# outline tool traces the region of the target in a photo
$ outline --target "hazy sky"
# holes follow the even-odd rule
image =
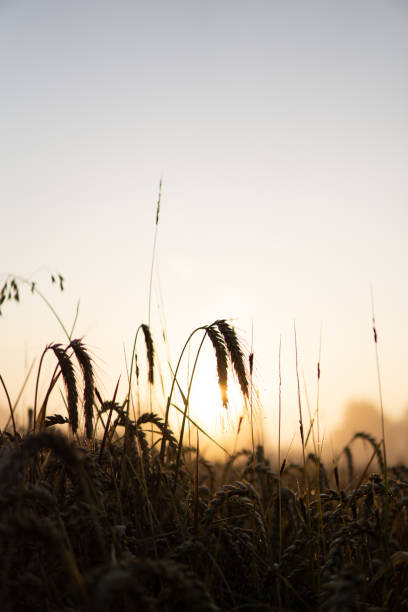
[[[408,176],[408,9],[404,0],[160,1],[0,1],[0,124],[1,272],[32,276],[66,321],[73,321],[77,299],[81,300],[77,331],[93,349],[104,393],[110,397],[118,375],[125,375],[124,346],[129,355],[135,328],[148,317],[149,280],[159,179],[164,178],[157,251],[163,301],[173,362],[192,328],[229,316],[250,345],[252,325],[257,377],[267,430],[273,433],[277,420],[279,338],[282,334],[282,399],[286,434],[298,430],[293,324],[296,319],[302,390],[304,373],[312,409],[316,401],[316,366],[322,325],[321,409],[328,431],[339,418],[344,404],[353,398],[377,399],[375,356],[371,327],[370,282],[374,289],[384,400],[390,415],[400,416],[408,404],[407,247]],[[0,323],[0,371],[15,398],[27,366],[48,342],[64,339],[55,321],[38,299],[26,293],[20,305],[6,305]],[[44,267],[64,274],[67,289],[61,297],[49,283]],[[160,337],[158,277],[155,273],[151,322]],[[203,360],[202,371],[215,365]]]

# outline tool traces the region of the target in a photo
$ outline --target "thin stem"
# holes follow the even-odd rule
[[[156,255],[156,250],[158,230],[160,211],[161,195],[162,191],[162,179],[160,179],[159,188],[158,200],[157,204],[156,213],[155,229],[152,256],[150,276],[149,285],[149,292],[148,315],[148,326],[150,330],[151,324],[151,306],[152,290],[153,278],[154,266]],[[150,412],[152,409],[152,387],[150,384],[149,390],[149,394]]]
[[[22,396],[32,371],[35,363],[35,358],[32,362],[27,374],[26,375],[25,379],[12,408],[12,412],[14,416],[14,414]],[[12,417],[11,413],[6,424],[3,430],[7,430],[7,429],[9,425],[11,419],[12,421]]]
[[[382,387],[380,369],[379,355],[378,346],[378,336],[376,326],[374,307],[374,302],[373,289],[371,286],[372,321],[375,347],[377,377],[379,397],[380,404],[381,422],[382,431],[383,447],[384,457],[385,471],[387,467],[385,436],[384,411],[383,402]],[[384,476],[387,477],[385,472]]]
[[[317,382],[316,405],[317,429],[318,448],[319,454],[319,458],[321,453],[320,444],[320,415],[319,410],[320,388],[321,366],[322,337],[322,324],[321,322],[320,330],[319,347],[319,351],[317,367]]]
[[[197,429],[196,434],[196,456],[194,476],[194,483],[193,487],[194,493],[194,535],[197,539],[198,531],[198,520],[199,502],[198,489],[199,467],[199,433]]]
[[[51,382],[48,389],[40,410],[38,418],[41,424],[45,421],[45,413],[47,404],[52,391],[62,373],[60,368],[58,372],[59,364],[57,363],[55,367],[53,375],[51,379]],[[60,392],[66,408],[68,410],[67,404],[64,397],[60,389]],[[34,426],[36,430],[36,425],[34,422]]]
[[[298,367],[298,349],[297,344],[296,325],[294,320],[294,335],[295,347],[296,367],[297,385],[298,399],[299,417],[299,421],[301,440],[302,444],[303,462],[305,467],[305,452],[304,437],[303,424],[302,413],[301,398],[300,387]]]
[[[120,380],[120,376],[119,376],[115,389],[113,397],[111,404],[111,406],[106,424],[102,441],[99,454],[98,461],[100,464],[102,456],[108,433],[110,423],[116,399],[118,389]]]
[[[301,398],[299,377],[298,362],[298,351],[296,329],[296,325],[294,320],[294,335],[295,345],[296,365],[297,387],[298,394],[299,416],[299,420],[300,432],[302,444],[303,465],[304,479],[304,484],[306,493],[307,509],[307,528],[310,537],[311,531],[310,501],[309,484],[307,470],[305,454],[305,446],[304,437],[303,422],[302,413]],[[315,579],[315,575],[313,571],[313,582]]]
[[[188,389],[187,396],[185,402],[185,407],[183,415],[182,424],[180,433],[180,437],[178,445],[178,449],[176,462],[175,475],[175,487],[177,484],[177,480],[180,462],[182,449],[182,444],[187,413],[188,412],[189,402],[190,395],[195,372],[198,361],[199,355],[201,351],[204,341],[207,335],[207,329],[205,329],[205,332],[198,348],[193,367]]]
[[[252,320],[251,337],[251,342],[250,365],[250,407],[251,429],[251,436],[253,456],[253,461],[255,464],[255,444],[254,440],[253,417],[253,360],[254,356],[253,347],[253,322]]]
[[[46,353],[50,347],[51,346],[47,346],[44,350],[41,356],[41,357],[38,370],[37,375],[35,390],[34,403],[33,416],[34,432],[36,428],[37,412],[37,403],[38,393],[39,381],[42,364],[44,358]]]
[[[140,324],[136,331],[132,350],[132,356],[131,360],[129,377],[128,382],[128,394],[126,400],[126,409],[127,415],[128,417],[129,409],[129,405],[131,393],[132,376],[133,376],[134,363],[136,348],[136,346],[138,334],[142,326]]]
[[[165,417],[164,422],[165,431],[168,425],[169,411],[171,403],[171,400],[176,382],[177,377],[182,358],[187,347],[191,339],[196,332],[200,330],[205,328],[201,326],[192,331],[184,345],[179,357],[175,371],[173,376],[172,383],[169,395],[167,401]],[[163,463],[165,450],[166,441],[166,437],[163,435],[160,453],[160,462]]]
[[[154,266],[156,251],[158,228],[160,212],[160,208],[162,188],[162,180],[160,178],[158,199],[156,211],[156,217],[154,238],[151,267],[149,287],[149,293],[148,316],[148,324],[150,329],[151,313],[151,307],[152,287]]]
[[[55,309],[49,301],[41,291],[37,288],[35,284],[30,281],[29,280],[19,276],[12,276],[17,280],[22,283],[31,286],[31,291],[40,297],[50,310],[58,322],[64,333],[69,341],[71,341],[71,334],[67,330],[61,319]],[[76,322],[75,318],[74,325]],[[74,328],[73,325],[72,332]]]
[[[77,303],[76,311],[71,329],[71,331],[69,335],[69,340],[71,341],[77,321],[79,315],[80,301],[79,299]]]
[[[187,414],[187,419],[191,425],[204,435],[214,444],[227,455],[229,456],[227,457],[232,457],[231,453],[228,451],[213,438],[188,415]],[[173,403],[170,405],[183,415],[184,411],[175,404]]]
[[[384,551],[387,564],[389,561],[389,532],[390,528],[389,513],[389,495],[388,472],[388,468],[386,451],[385,436],[384,412],[379,358],[378,343],[378,336],[376,326],[374,306],[374,300],[373,287],[371,286],[372,323],[375,348],[377,377],[381,416],[382,438],[382,442],[384,458],[384,471],[383,471],[385,491],[384,504]],[[384,575],[383,592],[383,604],[387,601],[388,570],[386,570]]]
[[[58,314],[52,305],[44,295],[35,287],[33,291],[41,298],[51,311],[54,316],[58,322],[66,336],[67,336],[68,341],[71,341],[71,335],[67,330],[65,326],[60,318]]]
[[[0,381],[2,385],[6,395],[10,411],[10,415],[12,422],[14,435],[15,437],[17,433],[16,426],[14,416],[13,409],[9,394],[6,386],[2,376],[0,374]]]
[[[281,560],[282,552],[282,508],[281,485],[281,389],[282,385],[281,370],[281,344],[282,338],[280,334],[278,366],[279,370],[279,392],[278,399],[279,405],[278,438],[278,465],[279,475],[278,484],[279,506],[279,561]]]

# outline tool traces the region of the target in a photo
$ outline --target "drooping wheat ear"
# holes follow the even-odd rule
[[[366,432],[357,432],[353,437],[352,441],[358,438],[365,440],[369,443],[375,452],[379,466],[381,472],[384,472],[384,462],[383,455],[381,451],[381,445],[377,443],[376,439],[370,434]]]
[[[78,397],[75,376],[74,369],[70,358],[67,353],[67,350],[63,348],[60,344],[55,344],[51,346],[57,358],[64,381],[67,393],[67,403],[69,420],[73,433],[76,433],[78,426],[78,408],[77,410]]]
[[[72,468],[79,468],[82,464],[82,457],[75,446],[71,444],[65,436],[56,432],[48,431],[43,431],[39,433],[28,435],[24,440],[20,448],[22,455],[25,459],[35,456],[39,452],[44,449],[52,450],[66,465]]]
[[[238,338],[235,331],[226,320],[219,320],[214,323],[218,328],[224,339],[233,367],[238,378],[242,393],[248,399],[248,389],[249,385],[247,373],[244,362],[244,357],[243,352],[240,346]]]
[[[92,361],[83,343],[79,339],[75,339],[70,344],[80,365],[84,381],[84,394],[83,399],[85,422],[86,437],[91,440],[93,433],[93,415],[94,393],[94,378]]]
[[[346,445],[343,450],[342,452],[346,457],[347,462],[348,478],[349,483],[351,483],[354,477],[354,466],[353,457],[351,449],[349,445]]]
[[[68,423],[69,425],[69,420],[65,417],[59,414],[53,414],[55,415],[47,416],[45,418],[45,423],[44,423],[46,428],[59,424],[64,424]]]
[[[320,458],[313,453],[309,453],[307,459],[313,462],[318,469],[320,492],[329,487],[329,483],[326,470],[324,465]]]
[[[165,426],[163,419],[155,413],[144,413],[140,415],[136,422],[136,428],[140,429],[142,424],[151,423],[155,425],[161,432],[163,436],[168,442],[171,447],[176,449],[178,445],[177,439],[175,437],[171,429]]]
[[[145,340],[149,369],[148,378],[149,376],[149,381],[152,385],[154,382],[154,347],[152,338],[149,326],[145,324],[141,325],[143,331]]]
[[[218,380],[223,405],[226,409],[228,405],[227,386],[228,388],[228,360],[227,349],[222,335],[214,325],[212,325],[207,327],[207,334],[211,341],[215,351],[216,356]]]

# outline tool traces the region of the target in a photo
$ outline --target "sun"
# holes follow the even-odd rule
[[[228,385],[227,389],[228,403],[227,407],[223,406],[220,387],[218,383],[216,368],[214,360],[205,358],[197,369],[195,373],[192,385],[190,397],[190,416],[199,426],[212,436],[219,436],[232,431],[237,427],[238,421],[244,410],[245,404],[239,385],[230,371],[228,377]]]

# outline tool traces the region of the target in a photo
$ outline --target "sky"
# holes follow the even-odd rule
[[[321,339],[319,404],[322,426],[327,433],[338,423],[348,402],[361,398],[379,404],[370,286],[373,290],[384,406],[390,417],[401,418],[408,406],[407,247],[408,176],[408,7],[402,0],[301,0],[115,1],[0,1],[0,193],[1,211],[0,272],[34,280],[69,327],[81,300],[75,333],[91,348],[104,397],[111,398],[119,374],[126,383],[126,364],[138,325],[149,320],[149,286],[159,182],[163,181],[150,314],[151,326],[159,347],[164,319],[172,368],[191,330],[220,318],[230,319],[255,357],[254,385],[261,407],[257,413],[267,439],[276,442],[279,388],[279,345],[281,341],[281,391],[283,435],[288,439],[299,430],[294,328],[296,324],[301,399],[304,412],[317,406],[317,364]],[[26,291],[18,304],[6,303],[0,321],[0,370],[14,402],[29,367],[49,342],[65,342],[60,326],[42,300]],[[197,420],[206,427],[219,422],[214,359],[209,346],[200,359],[193,397]],[[66,288],[62,294],[49,282],[52,271],[64,275]],[[34,373],[22,400],[32,405]]]

